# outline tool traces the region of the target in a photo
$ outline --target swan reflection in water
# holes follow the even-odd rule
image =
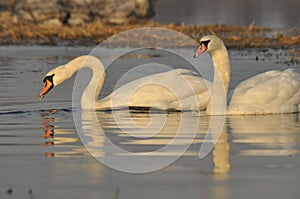
[[[59,113],[59,110],[53,109],[50,110],[42,111],[41,114],[42,119],[41,128],[43,131],[43,135],[41,136],[47,140],[41,145],[48,147],[55,147],[55,152],[46,152],[45,151],[44,156],[49,157],[75,157],[85,155],[89,154],[88,153],[84,148],[79,145],[79,138],[75,135],[75,131],[73,129],[65,128],[59,125],[56,124],[61,121],[61,118],[57,117],[55,117],[55,113]],[[50,148],[48,149],[52,149],[54,148]]]
[[[228,117],[228,123],[231,129],[233,137],[232,145],[241,144],[248,147],[239,150],[237,154],[243,156],[291,156],[295,154],[299,153],[298,145],[300,141],[300,127],[299,114],[280,114],[278,115],[252,116],[236,116]]]
[[[192,144],[182,156],[197,156],[206,134],[212,116],[200,116],[191,112],[181,113],[179,112],[162,114],[158,112],[144,113],[146,112],[132,110],[128,112],[119,110],[120,111],[103,111],[93,112],[85,111],[80,113],[82,122],[80,125],[81,129],[84,133],[81,137],[89,151],[97,158],[115,156],[128,158],[125,154],[121,153],[113,154],[114,152],[107,144],[111,142],[124,150],[132,152],[136,157],[143,156],[165,158],[177,156],[181,154],[181,146]],[[241,156],[290,156],[298,153],[297,145],[300,141],[300,133],[299,135],[300,123],[297,114],[285,114],[281,115],[247,116],[228,116],[221,132],[212,152],[212,160],[215,166],[210,171],[201,173],[222,174],[226,174],[231,170],[230,154]],[[78,144],[78,139],[73,132],[68,129],[63,129],[59,126],[47,125],[50,118],[46,114],[43,125],[46,137],[52,139],[54,147],[60,147],[67,144],[72,144],[67,150],[55,152],[51,154],[56,157],[75,156],[86,156],[88,153],[85,148]],[[174,142],[174,137],[179,135],[177,133],[180,126],[184,126],[183,132]],[[156,151],[167,145],[171,145],[168,151]],[[232,145],[235,145],[235,151],[232,151]],[[208,170],[206,167],[199,170]],[[55,118],[50,122],[54,123]],[[101,128],[100,132],[98,124]]]

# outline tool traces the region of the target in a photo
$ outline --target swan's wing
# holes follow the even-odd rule
[[[177,69],[178,71],[176,72],[180,71],[182,76],[187,80],[195,92],[191,93],[186,93],[186,95],[180,97],[181,103],[185,105],[184,109],[190,110],[197,109],[201,110],[205,110],[210,99],[210,95],[209,90],[212,86],[212,82],[208,81],[203,78],[197,73],[193,71],[189,70],[181,69]],[[194,99],[195,96],[197,100],[197,107],[194,107],[195,104],[190,104],[190,101]]]
[[[169,71],[182,78],[186,79],[191,86],[195,92],[195,94],[198,94],[206,91],[212,86],[212,82],[208,81],[203,78],[196,72],[191,70],[183,69],[175,69],[177,70]],[[188,92],[186,96],[190,96],[191,94],[189,93]]]
[[[265,113],[274,113],[293,112],[298,111],[298,106],[300,103],[300,74],[294,72],[292,69],[289,69],[284,71],[279,71],[275,70],[266,72],[255,76],[249,79],[242,82],[238,85],[234,91],[231,99],[230,106],[231,112],[233,109],[238,110],[242,110],[246,112]]]
[[[199,76],[196,72],[190,70],[182,69],[177,69],[166,72],[150,75],[126,84],[122,86],[116,90],[110,95],[105,98],[99,102],[99,106],[114,107],[125,107],[129,106],[142,107],[151,107],[156,106],[165,109],[176,109],[181,108],[178,103],[178,101],[186,99],[187,100],[192,99],[189,97],[200,95],[208,90],[207,85],[211,84]],[[193,107],[190,104],[189,107]]]

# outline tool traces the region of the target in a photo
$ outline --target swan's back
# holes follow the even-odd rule
[[[287,70],[283,71],[274,70],[262,73],[242,82],[238,85],[234,91],[229,105],[228,114],[273,114],[284,113],[299,112],[300,96],[300,74],[294,72],[291,68]]]

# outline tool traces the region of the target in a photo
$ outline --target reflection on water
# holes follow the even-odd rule
[[[181,155],[182,145],[191,144],[191,146],[183,155],[183,157],[197,156],[207,131],[210,119],[208,116],[199,116],[194,113],[170,113],[166,114],[154,113],[148,113],[136,111],[130,111],[128,116],[126,111],[106,112],[100,111],[96,113],[97,122],[94,119],[94,115],[89,112],[82,112],[82,128],[84,131],[84,137],[80,137],[87,143],[88,149],[95,157],[122,157],[127,154],[121,153],[116,153],[106,145],[110,142],[127,151],[133,152],[135,157],[142,156],[151,157],[156,156],[166,158],[174,156]],[[265,157],[274,156],[291,156],[299,153],[300,131],[300,122],[297,114],[286,114],[284,115],[248,116],[232,116],[228,117],[217,142],[212,152],[212,161],[215,167],[208,173],[217,174],[224,174],[229,172],[231,168],[230,155],[247,156],[261,156]],[[63,128],[55,123],[63,123],[60,118],[56,118],[57,110],[49,110],[41,113],[42,123],[41,125],[44,132],[43,138],[46,139],[44,146],[49,150],[49,144],[53,147],[51,152],[46,152],[44,156],[59,157],[78,157],[90,155],[85,148],[80,144],[74,129]],[[191,121],[187,123],[193,128],[185,128],[184,134],[179,135],[179,139],[175,140],[182,121]],[[154,124],[156,119],[164,122],[158,129]],[[154,152],[167,145],[171,146],[169,150]],[[196,135],[191,131],[195,128],[196,124]],[[183,114],[188,120],[182,120]],[[99,132],[98,125],[100,125],[101,129]],[[197,121],[194,125],[191,123]],[[200,120],[193,120],[196,118]]]
[[[230,148],[229,137],[227,129],[227,126],[225,125],[217,141],[213,150],[213,157],[214,169],[212,172],[212,173],[219,174],[225,174],[229,172],[231,168],[230,157]]]
[[[0,154],[2,168],[13,167],[18,176],[11,178],[10,182],[22,175],[21,169],[28,171],[28,167],[33,167],[33,170],[41,170],[38,174],[46,174],[47,178],[36,177],[36,184],[45,179],[51,184],[42,184],[48,189],[56,191],[53,187],[62,186],[70,186],[74,187],[71,181],[75,173],[79,173],[78,182],[83,178],[83,182],[100,183],[96,185],[87,184],[91,187],[101,193],[111,196],[116,187],[122,187],[120,197],[129,187],[132,193],[136,193],[139,185],[143,191],[155,186],[155,191],[167,192],[172,189],[184,186],[193,188],[191,194],[200,196],[204,195],[208,198],[242,198],[238,196],[232,197],[232,194],[240,184],[244,183],[247,189],[249,182],[261,186],[267,183],[275,183],[277,188],[282,188],[282,183],[276,184],[279,179],[296,186],[299,178],[297,173],[300,144],[300,128],[299,115],[295,114],[260,116],[231,116],[226,118],[226,122],[218,141],[213,150],[206,158],[198,160],[197,156],[205,135],[210,118],[206,116],[201,116],[194,139],[190,130],[186,130],[181,142],[173,142],[174,149],[168,153],[158,153],[154,155],[164,158],[176,155],[180,145],[193,141],[187,152],[177,161],[169,167],[161,171],[145,175],[128,175],[108,169],[90,158],[89,154],[78,139],[72,116],[72,112],[59,109],[50,109],[45,111],[16,113],[0,113]],[[118,123],[111,112],[96,112],[98,120],[103,130],[102,134],[94,128],[98,123],[90,122],[89,114],[84,116],[83,126],[86,130],[89,143],[97,149],[104,148],[109,138],[112,142],[126,150],[143,153],[150,152],[170,143],[175,134],[181,120],[182,113],[171,113],[166,115],[166,125],[155,136],[144,126],[151,126],[151,115],[139,112],[130,112],[129,117],[121,111],[116,115]],[[100,150],[98,156],[111,156],[110,151]],[[184,113],[191,121],[199,116],[192,113]],[[133,134],[127,135],[122,129],[129,130]],[[46,165],[54,165],[47,168],[47,172],[42,168]],[[37,189],[38,185],[32,185],[35,194]],[[26,178],[32,177],[36,172],[31,172]],[[136,127],[140,127],[142,138],[137,135],[140,130]],[[163,117],[157,112],[158,118]],[[42,156],[52,156],[46,159]],[[11,171],[5,168],[4,172]],[[257,186],[250,190],[255,191]],[[107,194],[106,188],[110,190]],[[52,144],[44,144],[48,142]]]
[[[141,111],[128,111],[130,112],[119,110],[121,111],[109,112],[97,112],[97,118],[106,137],[110,139],[113,143],[129,151],[136,152],[143,155],[159,155],[163,156],[166,155],[170,156],[174,151],[174,155],[177,155],[176,150],[176,145],[182,145],[191,143],[195,136],[194,130],[198,128],[197,134],[203,138],[206,122],[200,121],[199,125],[195,114],[177,113],[149,113]],[[84,121],[83,128],[87,134],[93,138],[100,133],[96,132],[95,122],[89,112],[83,112],[82,117]],[[174,147],[170,152],[165,154],[165,151],[160,151],[160,153],[151,153],[151,152],[159,149],[171,143]],[[187,121],[187,117],[189,122],[189,127],[184,129],[184,134],[177,135],[179,130],[182,130],[182,121]],[[97,137],[94,138],[102,141],[101,146],[103,146],[104,140]],[[180,139],[173,140],[176,135]],[[189,155],[196,155],[190,152]]]
[[[55,118],[53,114],[59,111],[55,109],[50,109],[52,110],[42,111],[41,114],[42,121],[41,126],[44,132],[43,136],[41,136],[47,140],[41,145],[46,146],[48,150],[49,148],[50,147],[54,147],[59,150],[57,150],[50,152],[49,151],[44,153],[44,156],[49,157],[80,157],[84,155],[87,155],[87,151],[79,144],[79,139],[76,135],[74,129],[65,129],[55,124],[60,121],[60,118]]]
[[[242,144],[249,147],[245,148],[238,151],[238,155],[257,156],[290,156],[299,153],[299,147],[298,147],[300,140],[300,133],[299,129],[300,127],[299,118],[299,114],[285,114],[281,115],[255,116],[229,117],[229,125],[233,134],[233,143]]]

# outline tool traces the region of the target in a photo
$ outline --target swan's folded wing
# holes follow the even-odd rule
[[[196,100],[198,95],[208,90],[206,85],[211,83],[204,81],[196,72],[190,70],[182,69],[177,69],[166,72],[147,76],[126,84],[117,89],[110,95],[105,98],[99,102],[99,106],[120,107],[129,107],[127,106],[136,107],[158,107],[164,109],[181,109],[183,108],[179,101],[185,99],[191,103],[196,103],[192,101],[191,102],[193,95]],[[190,105],[189,105],[189,107],[195,107]]]
[[[252,112],[257,114],[268,113],[276,113],[293,112],[297,112],[298,106],[300,103],[300,75],[289,68],[289,70],[279,71],[275,70],[266,72],[255,76],[239,84],[234,91],[232,98],[230,102],[230,108],[232,112],[233,109],[240,110],[244,110],[244,112]]]

